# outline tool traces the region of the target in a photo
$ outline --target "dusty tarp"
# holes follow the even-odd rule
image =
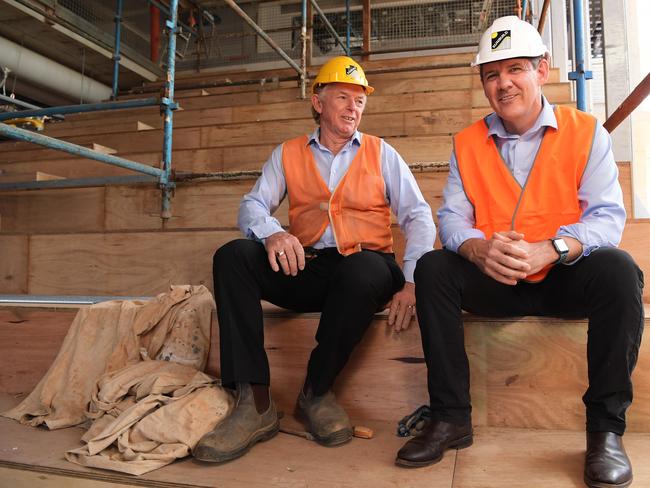
[[[80,310],[70,327],[59,353],[48,371],[31,394],[16,407],[2,414],[33,426],[44,424],[51,429],[67,427],[89,421],[93,423],[81,439],[86,445],[65,454],[68,460],[82,465],[136,474],[142,474],[161,467],[189,454],[199,439],[230,412],[232,397],[210,377],[200,371],[205,367],[209,351],[211,316],[215,306],[211,293],[203,286],[172,286],[170,291],[149,301],[115,301],[102,303]]]
[[[73,426],[86,421],[85,412],[100,376],[139,362],[143,359],[163,359],[191,366],[203,371],[208,357],[211,317],[215,305],[211,293],[203,286],[171,286],[170,291],[148,301],[112,301],[100,303],[80,310],[71,325],[58,354],[48,371],[29,396],[13,409],[0,414],[32,426],[44,424],[51,429]]]
[[[66,452],[66,460],[85,466],[107,469],[138,475],[157,469],[177,459],[188,455],[201,437],[212,429],[228,414],[232,404],[232,397],[223,389],[213,384],[214,379],[190,366],[164,361],[145,361],[101,377],[89,409],[95,419],[91,427],[82,438],[87,446]]]

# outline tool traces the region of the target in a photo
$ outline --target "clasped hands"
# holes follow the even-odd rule
[[[274,272],[281,271],[286,275],[296,276],[299,270],[303,270],[305,266],[305,252],[298,239],[293,235],[287,232],[282,231],[273,234],[265,239],[265,246],[269,263]],[[397,333],[408,328],[415,313],[415,287],[413,283],[407,282],[402,290],[396,293],[385,307],[389,309],[388,323]]]
[[[524,234],[515,231],[495,232],[490,240],[479,239],[469,239],[462,244],[458,252],[476,265],[486,274],[501,283],[508,285],[516,285],[518,281],[522,280],[538,272],[548,265],[553,263],[558,258],[549,240],[530,243],[524,239]]]

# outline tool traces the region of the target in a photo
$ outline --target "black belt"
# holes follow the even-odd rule
[[[311,247],[305,247],[304,250],[306,260],[310,260],[320,256],[326,255],[339,254],[338,248],[334,247],[327,247],[318,249]]]

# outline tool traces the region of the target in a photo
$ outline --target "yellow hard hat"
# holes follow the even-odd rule
[[[368,96],[375,90],[369,85],[364,72],[360,65],[355,61],[349,57],[345,56],[339,56],[331,59],[322,66],[312,86],[312,92],[314,92],[315,87],[321,84],[338,83],[348,83],[362,86]]]

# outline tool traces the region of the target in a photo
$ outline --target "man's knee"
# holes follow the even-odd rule
[[[241,260],[241,259],[259,252],[260,243],[247,239],[236,239],[225,244],[216,251],[213,257],[213,265],[216,270],[232,264]]]
[[[434,250],[425,254],[417,261],[414,276],[415,283],[425,284],[433,280],[445,279],[458,272],[459,256],[454,252],[443,249],[441,250]]]
[[[616,248],[601,248],[593,253],[589,259],[594,260],[593,266],[596,271],[595,278],[599,286],[605,287],[611,294],[620,294],[624,296],[632,294],[635,295],[642,293],[644,276],[643,278],[643,273],[634,260],[626,251]]]
[[[375,252],[367,251],[361,251],[347,257],[340,262],[334,280],[336,287],[342,290],[347,294],[357,297],[371,295],[386,289],[391,290],[396,280],[385,258]],[[396,272],[401,273],[396,265]]]

